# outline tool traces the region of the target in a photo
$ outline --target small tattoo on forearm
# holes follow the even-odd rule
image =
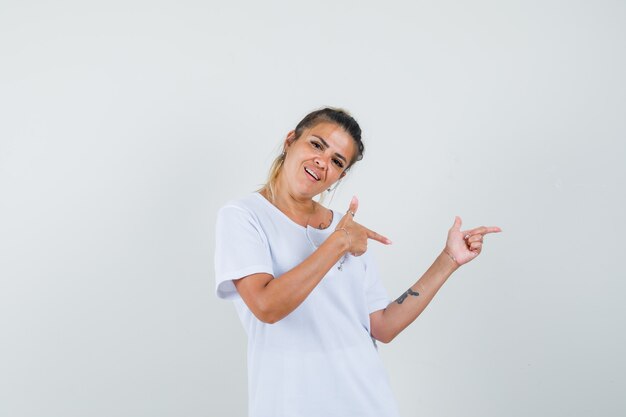
[[[401,295],[396,301],[398,304],[402,304],[404,301],[408,296],[408,295],[415,296],[419,296],[419,293],[415,291],[411,290],[411,288],[409,288],[406,292]]]

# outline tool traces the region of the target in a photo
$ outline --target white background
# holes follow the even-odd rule
[[[231,304],[215,298],[213,268],[215,211],[224,203],[259,188],[286,133],[308,112],[326,104],[348,108],[363,127],[366,154],[328,204],[343,212],[353,194],[360,196],[359,221],[395,240],[391,248],[374,245],[389,296],[395,298],[419,278],[441,250],[455,215],[463,217],[464,226],[499,225],[504,233],[488,236],[483,255],[454,274],[421,318],[390,344],[380,347],[403,416],[623,416],[626,412],[624,235],[626,200],[626,4],[622,1],[535,1],[245,2],[179,1],[37,2],[1,0],[0,19],[0,415],[13,417],[186,416],[244,416],[247,409],[245,335]]]

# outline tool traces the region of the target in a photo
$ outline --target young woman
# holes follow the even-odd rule
[[[450,275],[458,268],[480,255],[485,234],[501,231],[498,227],[481,227],[461,232],[461,219],[457,217],[448,235],[445,247],[424,275],[391,304],[379,279],[375,264],[367,252],[368,239],[390,245],[390,240],[356,222],[358,202],[354,197],[345,216],[328,209],[312,199],[339,182],[354,163],[362,158],[364,149],[359,125],[348,113],[338,109],[326,108],[309,114],[287,135],[281,155],[274,161],[267,184],[257,192],[225,205],[218,213],[215,260],[217,296],[233,300],[248,337],[249,417],[386,417],[399,416],[376,346],[376,341],[388,343],[421,313]]]

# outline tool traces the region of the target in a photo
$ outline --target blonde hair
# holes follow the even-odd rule
[[[277,179],[282,169],[286,155],[287,154],[283,151],[279,156],[275,158],[270,168],[266,184],[260,189],[259,188],[258,192],[265,191],[269,200],[273,203],[275,194],[276,184]]]

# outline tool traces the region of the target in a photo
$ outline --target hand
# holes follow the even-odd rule
[[[474,259],[481,253],[483,244],[483,238],[486,234],[502,232],[500,228],[495,226],[489,227],[483,226],[465,231],[460,230],[462,222],[461,218],[456,216],[454,224],[449,231],[444,251],[456,261],[459,266],[464,264]]]
[[[335,230],[346,235],[346,239],[348,243],[348,247],[347,252],[350,252],[354,256],[360,256],[367,251],[368,239],[372,239],[387,245],[393,243],[389,239],[365,227],[354,221],[354,216],[358,208],[358,200],[355,195],[352,199],[348,211],[338,224]]]

